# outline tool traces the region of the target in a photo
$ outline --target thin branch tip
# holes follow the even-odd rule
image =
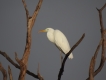
[[[40,73],[40,66],[38,62],[38,64],[37,74],[39,79],[40,80],[44,80]]]
[[[15,59],[18,63],[18,65],[20,61],[18,57],[17,58],[17,53],[15,51]]]
[[[82,36],[85,37],[85,33],[84,32]]]
[[[99,11],[99,10],[96,6],[97,11]]]
[[[17,58],[17,53],[15,51],[15,55]]]

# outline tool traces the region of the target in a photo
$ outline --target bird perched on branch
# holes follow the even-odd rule
[[[67,54],[70,50],[71,49],[68,41],[66,37],[61,31],[56,29],[55,31],[53,28],[46,28],[45,30],[41,30],[38,32],[47,32],[47,37],[49,40],[50,41],[55,44],[58,49],[65,54]],[[72,53],[68,56],[70,58],[68,59],[73,59],[73,54]]]

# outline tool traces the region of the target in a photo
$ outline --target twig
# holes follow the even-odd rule
[[[101,9],[95,8],[98,10],[99,14],[100,21],[101,33],[101,37],[103,37],[103,34],[102,36],[104,29],[102,16],[102,11],[106,6],[106,2],[103,7]]]
[[[56,47],[60,50],[60,54],[61,64],[62,66],[63,58],[62,53],[63,51],[55,44]]]
[[[40,71],[39,62],[38,65],[37,73],[39,80],[44,80],[42,76],[41,77],[40,73],[39,69]]]
[[[63,58],[61,50],[60,53],[61,65],[62,65]]]
[[[20,69],[20,66],[13,61],[5,52],[0,51],[0,54],[6,58],[12,65],[19,69]],[[31,76],[38,79],[38,75],[37,75],[33,73],[28,70],[27,69],[26,73]]]
[[[22,62],[18,59],[16,51],[15,54],[15,59],[18,63]]]
[[[12,74],[10,66],[8,66],[8,70],[9,78],[11,80],[13,80]]]
[[[1,63],[0,64],[0,71],[2,72],[3,76],[3,80],[7,80],[7,73],[5,69],[3,67]]]
[[[29,12],[27,8],[27,6],[24,0],[22,0],[26,13],[26,16],[27,22],[28,23],[29,14]],[[27,26],[29,25],[27,24]]]
[[[61,80],[61,77],[64,71],[64,69],[65,63],[68,57],[71,53],[79,44],[83,39],[85,36],[85,34],[83,34],[81,38],[79,40],[71,49],[65,56],[65,58],[64,58],[59,72],[58,76],[58,80]]]
[[[35,10],[32,16],[32,26],[33,26],[37,16],[42,4],[43,0],[39,0],[38,5],[37,5]]]

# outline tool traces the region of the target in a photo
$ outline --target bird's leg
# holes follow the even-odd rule
[[[63,59],[62,52],[60,50],[60,54],[61,64],[62,64]]]

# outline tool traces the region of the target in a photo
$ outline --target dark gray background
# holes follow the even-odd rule
[[[38,31],[45,28],[50,27],[61,30],[67,37],[71,46],[72,47],[79,39],[82,35],[83,33],[87,34],[83,40],[77,48],[73,51],[74,58],[75,59],[71,60],[68,59],[65,66],[65,70],[62,77],[62,80],[84,80],[88,77],[89,73],[88,75],[89,66],[91,58],[93,55],[100,40],[100,28],[98,12],[95,7],[100,8],[106,3],[106,0],[44,0],[42,4],[41,8],[32,31],[32,43],[30,57],[29,55],[28,68],[29,70],[35,73],[37,73],[37,67],[39,62],[40,66],[40,72],[42,76],[43,76],[45,80],[57,80],[58,73],[60,68],[60,54],[58,49],[50,42],[48,40],[46,36],[46,33],[42,33],[38,34]],[[22,57],[24,51],[26,38],[26,16],[24,8],[21,0],[0,0],[0,50],[6,52],[16,63],[14,56],[14,52],[17,52],[19,58],[23,58]],[[13,79],[16,80],[18,79],[19,71],[18,69],[17,69],[7,61],[4,57],[0,55],[0,61],[6,70],[9,64],[11,68],[13,75]],[[26,0],[27,6],[30,13],[31,16],[39,0]],[[105,80],[106,78],[106,64],[105,64],[102,70],[95,78],[95,80]],[[103,12],[103,16],[104,26],[106,26],[106,7]],[[96,65],[95,69],[97,69],[100,62],[100,52],[96,61]],[[34,78],[28,75],[26,75],[26,80],[35,80]],[[2,75],[0,71],[0,80],[2,80]]]

